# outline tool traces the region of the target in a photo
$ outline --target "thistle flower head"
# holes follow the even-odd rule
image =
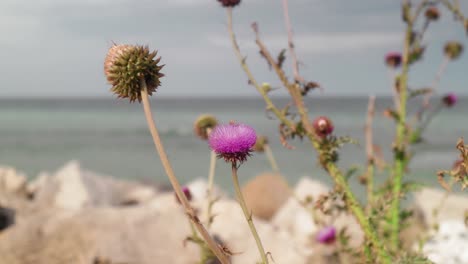
[[[255,130],[248,125],[236,123],[231,123],[229,124],[224,124],[216,126],[210,134],[208,139],[210,148],[218,154],[218,157],[224,158],[226,162],[237,163],[237,162],[241,163],[245,161],[250,154],[257,138]]]
[[[336,239],[336,229],[332,226],[328,226],[319,231],[316,236],[316,240],[320,243],[325,244],[332,244]]]
[[[208,131],[214,129],[214,128],[218,123],[217,119],[213,116],[208,114],[203,114],[198,117],[194,123],[194,132],[197,136],[203,140],[207,140],[208,138]]]
[[[448,107],[452,107],[453,106],[457,103],[458,99],[458,98],[455,93],[448,93],[442,98],[442,102]]]
[[[152,95],[160,85],[160,78],[165,75],[160,72],[164,65],[158,65],[160,58],[156,58],[157,53],[156,51],[150,52],[149,48],[145,46],[127,45],[113,45],[109,50],[104,63],[104,72],[107,78],[107,80],[112,86],[111,91],[118,95],[119,98],[129,98],[131,102],[138,100],[141,103],[141,80],[145,81],[149,95]]]
[[[268,143],[268,139],[267,137],[262,135],[257,137],[256,142],[253,148],[254,151],[256,152],[260,152],[260,153],[265,151],[265,147]]]
[[[439,19],[440,15],[440,12],[437,7],[433,6],[432,6],[428,8],[427,7],[425,14],[426,19],[429,20],[435,21]]]
[[[452,42],[447,42],[444,47],[444,52],[446,56],[452,60],[459,58],[463,51],[463,46],[461,43],[454,41],[450,41]]]
[[[237,6],[240,2],[242,0],[219,0],[217,1],[221,3],[223,7],[233,7]]]
[[[192,195],[190,189],[188,187],[184,187],[183,186],[182,191],[184,194],[187,200],[190,201],[192,200]],[[175,196],[177,203],[181,204],[181,202],[177,195],[175,195]]]
[[[320,137],[323,138],[329,135],[333,132],[334,128],[332,121],[327,117],[325,116],[320,116],[315,119],[314,120],[312,124],[316,134]]]
[[[392,68],[396,68],[400,66],[402,61],[402,58],[401,53],[397,52],[390,52],[386,54],[385,58],[385,62],[388,67]]]

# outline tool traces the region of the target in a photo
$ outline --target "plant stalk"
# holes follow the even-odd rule
[[[269,145],[267,144],[265,144],[264,149],[266,155],[271,165],[272,169],[274,172],[279,173],[279,168],[275,158],[271,149]]]
[[[365,217],[364,212],[357,202],[354,196],[341,173],[334,163],[330,162],[326,164],[327,170],[334,180],[336,184],[345,190],[345,195],[348,200],[354,200],[355,206],[350,207],[352,212],[363,229],[367,238],[373,243],[373,246],[380,257],[383,263],[392,263],[390,258],[377,238],[376,232],[370,224],[369,220]],[[266,58],[270,63],[280,79],[290,94],[297,108],[306,131],[306,135],[309,139],[312,145],[316,150],[320,149],[318,138],[315,134],[308,119],[307,112],[298,85],[289,83],[286,76],[283,71],[279,68],[274,60],[261,42],[257,33],[257,43]],[[294,123],[288,119],[284,114],[275,107],[265,91],[259,86],[240,52],[239,47],[236,41],[234,32],[232,28],[232,10],[228,7],[228,29],[235,53],[239,61],[251,84],[253,84],[260,93],[265,101],[268,110],[271,110],[280,121],[294,131],[296,127]]]
[[[207,194],[207,203],[206,216],[207,226],[210,227],[211,225],[211,220],[212,214],[211,214],[213,202],[213,190],[214,180],[216,165],[216,161],[217,159],[215,151],[211,151],[210,156],[210,162],[208,179]]]
[[[374,202],[374,179],[375,163],[373,141],[373,130],[372,126],[375,109],[375,96],[370,96],[369,98],[367,116],[365,128],[366,147],[367,161],[367,165],[366,180],[368,209],[371,209]]]
[[[407,89],[408,75],[409,69],[410,43],[412,36],[413,21],[411,19],[407,24],[404,43],[402,72],[399,79],[399,88],[400,100],[399,117],[396,128],[396,140],[394,150],[394,173],[392,193],[392,200],[390,212],[391,216],[391,231],[390,240],[393,250],[397,251],[399,247],[400,217],[400,205],[402,181],[407,157],[406,150],[407,141],[406,138],[406,121]]]
[[[356,218],[362,229],[366,237],[370,242],[381,263],[389,264],[393,263],[392,262],[391,258],[385,250],[374,229],[371,225],[363,209],[360,205],[343,176],[336,166],[336,165],[332,163],[328,163],[326,168],[329,173],[337,185],[337,186],[341,187],[346,197],[346,201],[351,211]]]
[[[141,93],[142,101],[144,109],[145,117],[155,145],[155,147],[160,157],[163,166],[174,190],[182,205],[183,206],[188,217],[195,226],[198,231],[216,256],[220,260],[222,264],[229,264],[230,262],[227,257],[214,240],[209,234],[200,221],[197,216],[194,209],[191,206],[185,196],[177,179],[171,166],[165,151],[152,115],[146,82],[143,77],[140,80],[140,84],[142,88]]]
[[[266,255],[260,238],[253,222],[252,216],[248,209],[242,194],[238,179],[237,173],[238,167],[237,165],[234,161],[232,164],[232,177],[234,185],[236,196],[240,206],[241,206],[244,215],[247,221],[252,234],[256,242],[256,244],[262,260],[262,264],[268,264],[268,260]]]

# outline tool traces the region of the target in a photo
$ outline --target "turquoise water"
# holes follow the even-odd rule
[[[0,99],[0,164],[14,166],[34,178],[40,171],[54,171],[70,160],[79,160],[84,168],[117,177],[150,180],[165,183],[166,178],[150,137],[140,105],[109,99]],[[278,122],[268,118],[263,101],[250,98],[198,99],[172,99],[158,98],[152,100],[154,113],[166,148],[177,175],[184,183],[198,177],[206,177],[208,171],[209,151],[207,144],[194,136],[192,132],[192,123],[200,113],[212,113],[222,121],[236,120],[254,126],[260,134],[267,134],[281,170],[292,184],[305,174],[330,182],[317,164],[315,155],[307,143],[295,140],[289,143],[297,148],[292,150],[284,149],[279,142],[277,128]],[[458,156],[454,146],[460,136],[468,136],[468,106],[464,105],[466,98],[462,98],[455,108],[443,110],[430,125],[426,138],[426,142],[415,148],[416,155],[411,165],[411,174],[409,178],[428,183],[436,183],[435,170],[449,167]],[[348,135],[363,143],[363,129],[367,102],[366,98],[322,98],[310,99],[307,104],[312,116],[327,115],[334,121],[337,135]],[[377,114],[374,126],[376,142],[387,150],[393,140],[394,130],[392,121]],[[256,154],[240,168],[240,177],[245,181],[257,174],[269,170],[269,164],[263,154]],[[345,168],[355,164],[363,164],[365,157],[363,145],[349,145],[344,147],[339,166]],[[230,169],[220,161],[217,172],[217,183],[228,188],[230,180]],[[391,105],[391,99],[377,99],[377,107],[379,111]],[[286,99],[277,99],[280,106],[288,103]],[[392,153],[384,151],[385,156],[389,161]]]

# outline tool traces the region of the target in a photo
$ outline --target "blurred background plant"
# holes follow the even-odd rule
[[[335,197],[332,204],[335,209],[352,213],[359,223],[366,237],[361,249],[354,252],[353,256],[368,263],[407,263],[412,260],[426,261],[424,257],[415,256],[402,249],[401,233],[413,212],[401,206],[401,200],[419,185],[404,179],[409,169],[409,164],[415,153],[412,146],[422,142],[423,135],[429,123],[443,107],[452,107],[457,101],[457,96],[452,93],[447,93],[436,107],[430,105],[430,98],[436,91],[449,62],[459,58],[463,50],[463,45],[455,41],[447,41],[443,51],[445,55],[430,87],[412,88],[409,84],[410,69],[420,63],[428,46],[425,36],[428,30],[441,16],[440,8],[446,8],[467,31],[467,20],[460,10],[459,2],[446,0],[434,1],[423,0],[419,1],[402,0],[401,17],[405,25],[402,51],[389,53],[384,58],[389,69],[394,100],[394,106],[385,111],[386,115],[395,122],[395,139],[390,147],[393,152],[393,161],[387,163],[374,154],[375,146],[372,137],[372,118],[374,114],[374,97],[370,97],[366,127],[366,141],[367,163],[364,175],[359,178],[367,188],[366,204],[362,204],[357,198],[348,181],[355,170],[351,169],[349,173],[343,173],[337,164],[340,148],[345,144],[354,142],[351,138],[335,136],[333,122],[326,116],[316,117],[312,122],[304,103],[304,97],[321,86],[318,82],[306,80],[299,72],[299,61],[296,55],[292,28],[288,10],[288,0],[282,0],[285,25],[288,36],[288,49],[283,49],[277,56],[273,55],[262,40],[260,35],[259,24],[254,21],[252,28],[261,57],[265,59],[267,65],[275,74],[289,94],[291,102],[284,106],[276,106],[270,97],[274,91],[270,85],[261,84],[256,79],[247,62],[247,58],[242,54],[233,29],[233,8],[241,2],[219,1],[227,10],[227,27],[235,54],[251,85],[259,92],[266,104],[266,111],[275,116],[279,123],[279,136],[284,147],[293,148],[289,142],[296,138],[308,140],[313,148],[318,152],[319,162],[322,167],[332,178],[335,184],[334,191],[317,202],[318,207],[329,213],[334,210],[324,210],[323,206],[331,197]],[[374,182],[374,167],[379,164],[387,173],[387,178],[382,185],[377,186]],[[407,108],[409,100],[419,96],[424,96],[420,109],[414,113],[409,113]],[[325,233],[321,234],[319,241],[332,241],[327,237],[335,236],[335,229],[330,229]],[[285,63],[286,57],[290,60],[293,78],[288,78]],[[454,174],[459,174],[463,170],[458,169]],[[346,239],[342,239],[343,244],[346,245]],[[344,230],[342,237],[346,237]]]

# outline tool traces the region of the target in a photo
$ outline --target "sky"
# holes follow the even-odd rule
[[[255,88],[249,86],[230,45],[226,21],[226,11],[214,0],[0,0],[0,97],[109,97],[110,85],[106,83],[103,71],[103,62],[107,52],[113,43],[146,45],[158,51],[164,65],[162,85],[158,90],[158,96],[176,97],[235,96],[256,96]],[[288,0],[301,74],[305,79],[320,83],[326,95],[391,95],[389,74],[382,60],[387,51],[401,51],[404,26],[401,21],[400,2],[395,0]],[[269,82],[274,88],[281,84],[259,55],[250,25],[253,21],[258,23],[263,40],[274,54],[287,47],[287,36],[284,24],[281,0],[244,0],[234,10],[234,26],[241,49],[259,82]],[[424,60],[412,69],[410,83],[412,87],[429,86],[443,58],[442,47],[447,40],[457,40],[467,46],[467,38],[461,25],[453,21],[453,17],[444,10],[441,19],[430,27],[425,41],[428,45]],[[439,92],[449,91],[468,94],[468,53],[450,64],[440,84]],[[460,0],[464,13],[468,15],[468,2]],[[285,92],[280,89],[275,93],[282,96]],[[287,58],[285,65],[290,69],[290,62]]]

